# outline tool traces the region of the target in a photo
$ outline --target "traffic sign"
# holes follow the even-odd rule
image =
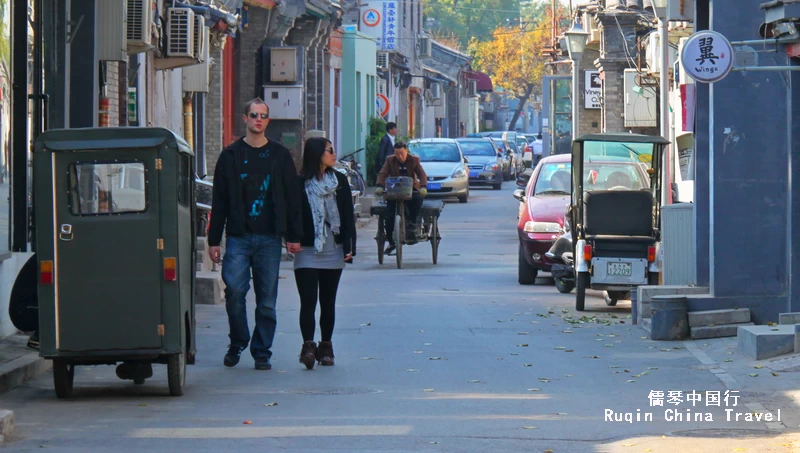
[[[381,117],[385,117],[388,115],[390,107],[389,99],[385,95],[381,94],[376,94],[376,113]]]
[[[377,26],[380,22],[381,16],[379,12],[375,9],[369,9],[364,12],[363,17],[363,21],[365,25],[372,27]]]
[[[705,30],[693,34],[684,45],[681,55],[681,64],[687,75],[698,82],[709,83],[721,80],[729,73],[733,66],[733,50],[729,41],[722,34],[712,31]]]

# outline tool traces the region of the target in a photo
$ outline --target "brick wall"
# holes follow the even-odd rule
[[[633,14],[621,13],[602,13],[597,15],[597,20],[601,33],[601,43],[600,54],[597,67],[601,71],[603,78],[603,89],[602,132],[623,132],[627,131],[624,125],[624,70],[631,67],[630,57],[636,59],[636,32],[637,16]]]
[[[237,59],[236,68],[238,76],[237,80],[236,99],[234,105],[234,116],[238,119],[244,103],[256,96],[262,96],[261,81],[257,79],[257,71],[256,62],[261,60],[257,58],[262,44],[267,34],[270,12],[266,9],[251,7],[248,11],[248,27],[242,31],[238,40],[236,49]],[[244,122],[234,120],[233,133],[235,137],[246,135]]]
[[[602,109],[585,109],[586,83],[586,71],[595,70],[594,62],[599,56],[599,51],[590,49],[586,49],[579,64],[579,87],[580,93],[578,101],[579,109],[578,126],[578,130],[574,137],[584,134],[601,132],[601,115]]]
[[[205,109],[205,124],[204,128],[205,138],[206,160],[208,174],[212,176],[221,150],[227,145],[222,143],[223,137],[223,129],[222,125],[223,119],[223,48],[210,48],[209,83],[209,91],[206,98]]]

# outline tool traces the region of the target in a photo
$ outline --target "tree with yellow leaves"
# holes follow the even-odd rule
[[[475,68],[490,75],[494,84],[514,94],[520,102],[510,122],[509,129],[513,130],[525,104],[532,94],[541,94],[542,77],[545,73],[545,63],[549,61],[548,57],[542,55],[541,49],[551,47],[553,30],[552,31],[553,15],[552,8],[548,8],[526,26],[506,27],[502,26],[495,29],[490,40],[483,42],[474,39],[470,41],[469,48]],[[567,28],[563,26],[570,21],[562,5],[556,11],[557,35]]]

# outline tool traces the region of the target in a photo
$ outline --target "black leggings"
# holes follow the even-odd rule
[[[300,315],[299,319],[302,336],[304,341],[313,341],[315,332],[315,314],[318,296],[321,310],[320,325],[322,341],[331,341],[335,320],[335,302],[342,269],[324,269],[302,268],[295,271],[296,282],[301,301]]]

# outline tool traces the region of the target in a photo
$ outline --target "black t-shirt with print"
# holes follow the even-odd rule
[[[242,189],[242,194],[245,210],[246,231],[250,234],[262,235],[275,233],[275,223],[274,204],[272,199],[271,176],[273,169],[273,160],[270,153],[276,149],[277,144],[270,141],[264,147],[255,148],[242,141],[235,153],[239,167]]]

